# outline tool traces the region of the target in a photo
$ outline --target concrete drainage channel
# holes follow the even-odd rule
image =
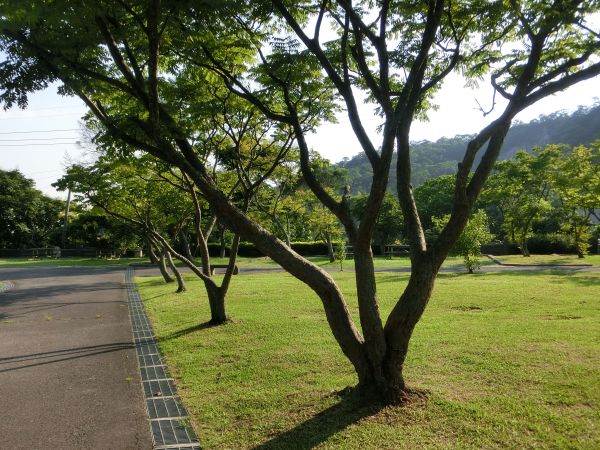
[[[190,423],[188,414],[177,395],[173,379],[169,375],[168,370],[161,357],[151,325],[146,315],[141,298],[133,281],[135,268],[129,267],[126,274],[126,281],[130,318],[132,326],[146,406],[151,426],[154,450],[201,450],[200,445]]]

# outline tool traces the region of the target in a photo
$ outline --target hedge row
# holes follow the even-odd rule
[[[291,245],[292,249],[303,256],[314,256],[327,255],[327,247],[325,243],[318,241],[314,242],[292,242]],[[238,255],[245,257],[258,257],[265,256],[252,243],[246,242],[241,242],[239,248]],[[214,257],[220,254],[220,243],[208,243],[209,254]],[[226,254],[229,255],[229,246],[226,250]]]

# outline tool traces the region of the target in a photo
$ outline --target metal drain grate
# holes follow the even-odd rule
[[[133,281],[134,269],[129,266],[126,275],[129,311],[138,360],[143,391],[146,402],[146,408],[150,421],[154,450],[201,450],[200,444],[191,426],[187,412],[177,394],[175,385],[160,354],[151,325],[146,315],[141,298]]]

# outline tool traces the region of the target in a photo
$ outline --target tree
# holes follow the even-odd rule
[[[497,163],[492,176],[484,194],[485,201],[496,205],[501,212],[503,223],[503,227],[510,240],[518,244],[524,257],[530,256],[527,241],[531,235],[534,222],[538,221],[551,210],[551,182],[552,174],[556,169],[562,155],[560,148],[556,146],[549,146],[543,149],[539,148],[534,149],[532,154],[523,151],[517,152],[514,158]]]
[[[27,178],[17,170],[9,171],[0,170],[0,247],[7,248],[32,247],[41,247],[49,245],[52,241],[52,237],[61,226],[60,215],[63,209],[63,204],[60,200],[52,199],[42,194],[39,190],[35,189],[33,181]]]
[[[579,257],[582,258],[587,254],[591,235],[591,217],[593,216],[600,220],[596,211],[600,206],[600,172],[598,168],[600,161],[600,141],[596,141],[589,147],[579,146],[572,149],[562,148],[564,156],[552,174],[552,186],[558,195],[560,203],[560,215],[563,221],[562,230],[573,240]]]
[[[176,234],[190,217],[190,201],[185,202],[178,191],[168,184],[163,182],[149,170],[150,158],[108,161],[101,156],[95,163],[87,166],[71,165],[66,174],[53,185],[61,190],[68,189],[77,194],[78,202],[100,209],[107,215],[118,221],[136,229],[140,239],[145,238],[151,248],[159,250],[157,260],[162,275],[166,282],[174,282],[166,267],[168,263],[178,281],[178,293],[185,290],[184,282],[178,270],[174,265],[164,244],[162,235]],[[106,230],[97,230],[102,234],[106,234]]]
[[[334,247],[334,242],[344,241],[343,231],[338,219],[311,194],[307,196],[313,201],[307,205],[309,209],[308,215],[308,222],[314,239],[321,239],[327,246],[329,261],[333,263],[336,259]]]
[[[452,199],[454,187],[456,180],[454,176],[450,175],[443,175],[438,177],[429,179],[414,189],[415,202],[420,213],[420,219],[423,227],[427,230],[433,228],[433,223],[432,218],[444,216],[450,214],[452,210],[453,199]]]
[[[450,255],[463,257],[465,266],[470,274],[479,269],[481,265],[479,258],[481,257],[481,245],[488,243],[493,237],[489,231],[488,218],[484,210],[477,210],[470,218],[451,251]],[[437,232],[443,230],[451,216],[447,215],[442,217],[433,217],[432,221]]]
[[[110,249],[114,254],[119,255],[124,254],[126,250],[141,247],[142,243],[138,230],[133,229],[130,224],[124,223],[114,218],[107,214],[99,208],[89,208],[74,201],[71,208],[67,238],[67,247],[99,247],[103,249]]]
[[[186,172],[223,222],[312,288],[322,301],[327,321],[341,349],[355,368],[360,389],[393,404],[404,400],[408,391],[402,374],[411,336],[429,301],[438,270],[459,237],[502,146],[513,117],[537,101],[600,73],[600,63],[595,62],[600,40],[585,19],[599,9],[597,2],[569,1],[452,2],[439,0],[415,3],[373,2],[258,1],[249,3],[232,0],[214,4],[178,2],[163,7],[159,1],[125,3],[116,0],[84,5],[62,1],[25,3],[13,0],[0,13],[0,48],[7,57],[0,69],[1,100],[7,105],[26,105],[28,93],[59,79],[65,92],[78,95],[113,136]],[[341,291],[327,272],[302,258],[230,202],[211,175],[196,143],[204,137],[188,127],[209,69],[218,75],[230,90],[259,109],[264,116],[293,131],[298,146],[303,178],[316,197],[339,218],[353,247],[361,334],[353,321]],[[412,190],[409,134],[412,120],[425,114],[444,77],[457,70],[473,81],[490,74],[494,90],[508,102],[499,115],[469,141],[457,171],[450,219],[435,242],[427,244]],[[353,221],[347,191],[339,200],[330,195],[312,172],[305,136],[322,120],[331,120],[338,105],[343,105],[355,134],[369,160],[373,175],[367,207],[359,223]],[[385,323],[380,317],[371,246],[375,224],[384,199],[394,149],[397,153],[396,187],[411,251],[411,276]],[[378,144],[366,133],[355,92],[363,90],[382,116]],[[324,23],[331,23],[338,36],[323,44],[319,35]]]
[[[386,192],[374,227],[373,236],[373,242],[379,246],[381,255],[385,255],[385,246],[393,244],[397,240],[401,238],[403,232],[404,226],[401,209],[397,199],[393,194]],[[351,199],[352,207],[352,212],[356,220],[360,220],[367,208],[369,197],[363,194],[359,194]]]

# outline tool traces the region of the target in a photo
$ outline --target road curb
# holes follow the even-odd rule
[[[174,381],[170,376],[168,369],[161,354],[150,322],[145,312],[144,306],[134,281],[134,267],[128,267],[126,273],[126,283],[128,298],[129,313],[137,356],[143,395],[146,403],[146,409],[150,423],[154,450],[201,450],[200,444],[189,422],[189,416],[178,395]]]

